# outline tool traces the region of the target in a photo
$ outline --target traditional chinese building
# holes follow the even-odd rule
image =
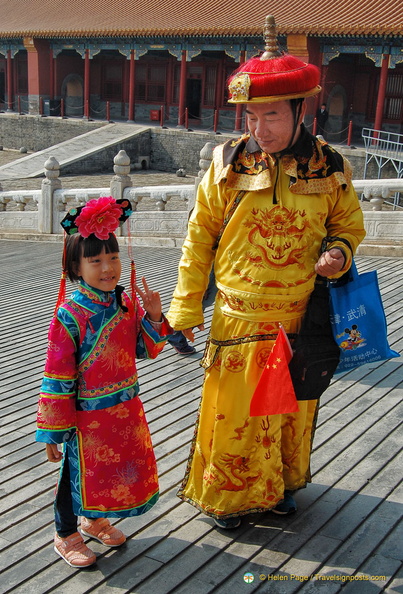
[[[352,119],[356,130],[367,127],[399,133],[403,132],[403,6],[402,0],[319,2],[296,0],[254,3],[253,8],[238,1],[150,0],[103,1],[93,0],[25,0],[16,5],[15,0],[0,0],[0,109],[7,112],[58,115],[104,119],[107,112],[111,118],[142,122],[160,118],[183,127],[186,121],[204,128],[213,127],[214,119],[218,118],[222,127],[230,131],[243,129],[242,108],[228,105],[225,87],[226,77],[241,63],[263,49],[262,32],[266,14],[275,14],[280,44],[284,49],[315,64],[321,69],[322,91],[319,97],[310,100],[308,122],[312,121],[318,105],[325,102],[329,113],[329,133],[342,135]]]

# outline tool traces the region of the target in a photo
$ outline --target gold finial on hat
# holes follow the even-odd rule
[[[260,56],[260,60],[268,60],[282,55],[277,42],[276,27],[275,20],[274,16],[270,15],[265,17],[265,24],[263,29],[263,33],[265,42],[265,49],[264,53]]]

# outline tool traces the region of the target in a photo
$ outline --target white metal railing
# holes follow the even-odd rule
[[[382,176],[386,166],[393,167],[396,172],[397,178],[403,178],[403,134],[396,133],[366,128],[363,128],[362,135],[366,152],[364,170],[364,179],[366,179],[369,164],[372,162],[376,163],[377,170],[376,175],[379,180]],[[394,209],[402,208],[402,197],[399,191],[389,196],[385,203],[391,204]]]
[[[403,162],[403,134],[394,133],[385,131],[366,128],[363,128],[362,135],[366,152],[370,154],[378,155]]]

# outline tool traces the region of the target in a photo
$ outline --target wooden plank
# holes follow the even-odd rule
[[[0,313],[0,362],[2,369],[0,381],[1,458],[0,513],[3,531],[0,540],[0,592],[39,593],[130,592],[183,593],[267,591],[270,584],[259,580],[259,575],[275,574],[288,579],[281,582],[281,592],[315,592],[319,586],[325,594],[338,591],[367,592],[395,591],[401,584],[402,551],[399,521],[402,434],[400,427],[403,365],[399,359],[369,365],[337,376],[322,399],[312,458],[313,484],[297,494],[299,513],[286,519],[270,513],[247,516],[240,529],[228,533],[215,529],[212,520],[175,496],[187,462],[200,395],[203,371],[199,366],[207,331],[196,334],[197,355],[181,357],[168,345],[155,361],[139,361],[141,393],[157,457],[161,490],[160,502],[141,518],[128,518],[117,522],[129,537],[126,546],[112,551],[91,542],[100,560],[96,567],[84,572],[70,568],[52,552],[53,518],[53,492],[58,468],[46,462],[43,444],[34,443],[35,414],[46,349],[46,335],[57,292],[61,245],[1,241],[3,282],[0,289],[3,307]],[[356,261],[360,271],[377,269],[387,317],[390,343],[401,353],[403,341],[401,303],[403,280],[397,272],[401,267],[400,259],[360,256]],[[138,278],[144,274],[153,288],[159,289],[166,310],[174,290],[179,249],[135,248]],[[387,575],[387,582],[303,581],[300,576],[312,573],[380,575],[382,567]],[[245,570],[255,573],[255,583],[246,585],[243,580]],[[128,261],[124,255],[124,283],[128,286]],[[212,316],[210,307],[206,313],[207,328]]]

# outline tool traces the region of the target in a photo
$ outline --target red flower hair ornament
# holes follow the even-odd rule
[[[110,234],[115,232],[119,226],[132,214],[132,209],[130,201],[126,199],[116,200],[110,196],[91,200],[84,207],[72,208],[61,221],[61,225],[68,235],[72,235],[79,232],[82,237],[86,238],[93,234],[100,240],[107,240]]]

